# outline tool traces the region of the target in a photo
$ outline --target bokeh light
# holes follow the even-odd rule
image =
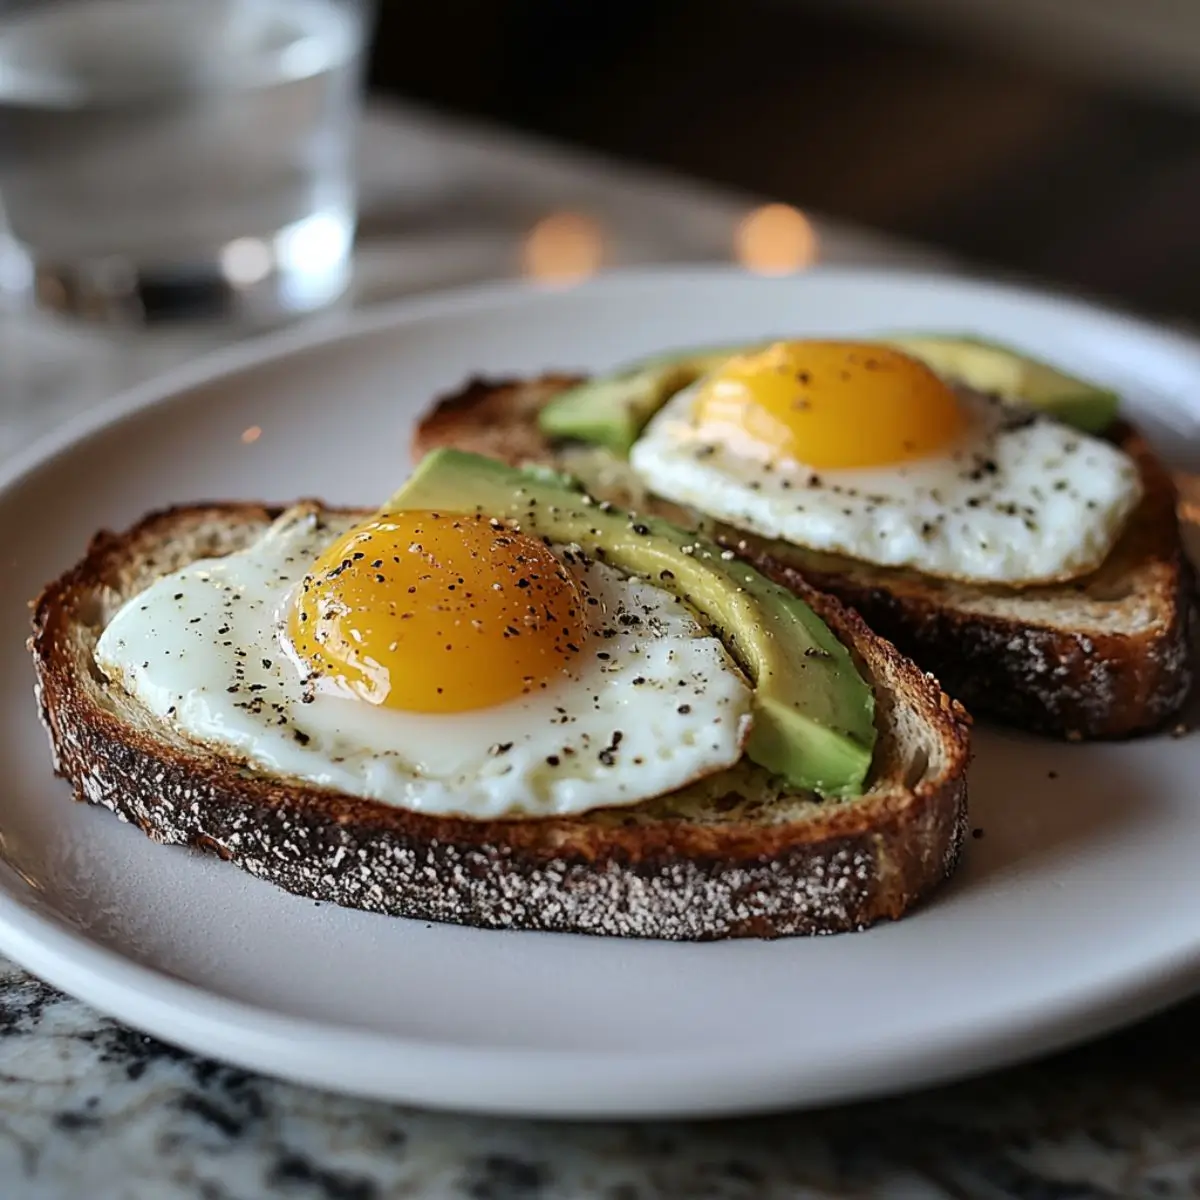
[[[229,242],[220,252],[220,264],[224,275],[231,284],[238,287],[248,287],[260,282],[270,274],[274,264],[272,248],[259,238],[243,237]]]
[[[819,251],[817,236],[808,218],[796,208],[782,203],[772,203],[754,209],[746,215],[736,228],[734,236],[734,251],[737,261],[750,270],[761,274],[782,275],[805,269],[816,261]]]
[[[522,269],[524,274],[541,281],[561,283],[578,282],[600,270],[604,256],[604,239],[602,227],[594,218],[579,212],[563,211],[550,214],[539,221],[529,232],[522,246]]]

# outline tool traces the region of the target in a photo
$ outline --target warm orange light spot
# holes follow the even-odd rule
[[[522,265],[524,273],[536,279],[552,282],[571,282],[581,280],[595,273],[602,266],[604,251],[603,229],[596,220],[583,213],[564,211],[551,214],[539,221],[527,235],[522,252]]]
[[[255,425],[249,427],[241,433],[241,439],[244,444],[251,444],[257,441],[261,437],[262,431],[261,427]]]
[[[562,674],[579,651],[585,633],[584,600],[578,583],[541,541],[483,517],[401,511],[371,521],[347,533],[324,552],[301,584],[289,614],[288,631],[293,653],[314,676],[316,686],[397,709],[418,712],[456,712],[496,705],[542,687]]]
[[[735,258],[746,268],[762,274],[786,274],[809,267],[818,257],[818,240],[811,223],[805,215],[794,207],[780,203],[773,203],[752,210],[739,224],[734,235]]]
[[[1193,500],[1181,498],[1177,504],[1177,513],[1181,521],[1191,526],[1200,526],[1200,503]]]
[[[831,341],[779,342],[762,351],[736,357],[702,383],[692,412],[697,423],[717,437],[751,439],[773,458],[786,458],[816,468],[852,468],[896,463],[933,453],[958,437],[965,424],[955,393],[926,366],[897,351],[877,345]]]

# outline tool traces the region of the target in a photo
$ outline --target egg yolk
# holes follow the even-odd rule
[[[897,463],[934,453],[960,436],[965,424],[955,393],[923,364],[902,353],[879,345],[834,341],[791,341],[775,343],[763,351],[736,357],[700,384],[692,415],[700,428],[722,436],[750,438],[774,458],[786,458],[816,468],[855,468]]]
[[[489,707],[544,687],[567,669],[586,637],[585,600],[577,581],[541,541],[486,517],[400,511],[367,522],[338,539],[320,556],[295,593],[286,624],[292,651],[315,686],[408,712],[449,713]]]

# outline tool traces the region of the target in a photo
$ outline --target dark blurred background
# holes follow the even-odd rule
[[[1200,321],[1200,0],[443,0],[415,11],[397,0],[384,0],[372,64],[372,87],[640,162],[666,167],[952,249],[990,267],[1053,279],[1157,314]]]

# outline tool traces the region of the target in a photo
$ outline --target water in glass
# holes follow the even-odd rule
[[[366,4],[348,0],[51,0],[7,5],[0,2],[0,289],[35,285],[50,303],[105,306],[115,299],[182,312],[229,304],[290,312],[313,309],[334,299],[345,287],[354,219],[353,144]]]

